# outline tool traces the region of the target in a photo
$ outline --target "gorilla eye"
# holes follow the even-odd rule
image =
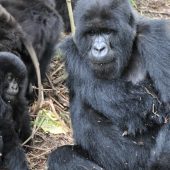
[[[106,35],[107,33],[108,35],[112,33],[112,32],[113,31],[110,30],[106,31]]]
[[[106,29],[102,31],[104,32],[102,33],[109,35],[113,33],[114,31],[110,29]]]
[[[90,30],[89,32],[88,30],[88,35],[93,36],[94,36],[96,32],[94,30]]]
[[[11,81],[13,78],[12,73],[8,73],[6,77],[8,81]]]

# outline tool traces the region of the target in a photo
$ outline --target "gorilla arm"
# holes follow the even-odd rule
[[[19,141],[17,133],[15,131],[14,124],[11,120],[1,119],[0,117],[0,131],[2,136],[3,144],[3,149],[2,155],[5,166],[6,167],[10,170],[16,170],[20,169],[24,170],[28,170],[28,167],[25,154],[19,143]],[[7,112],[6,114],[8,114]]]
[[[154,85],[159,94],[162,101],[165,102],[170,102],[170,20],[142,20],[138,23],[137,32],[137,48],[139,53],[139,57],[144,61],[145,68],[154,83]]]

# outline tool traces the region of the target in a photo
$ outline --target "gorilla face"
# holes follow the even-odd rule
[[[5,77],[4,83],[5,85],[4,93],[4,97],[6,101],[10,101],[10,102],[15,100],[15,99],[19,92],[19,83],[17,78],[10,72],[6,74]]]
[[[14,103],[18,101],[23,95],[25,98],[25,94],[27,85],[27,70],[25,65],[19,57],[9,52],[0,52],[0,66],[1,64],[0,73],[0,94],[5,102],[10,102]],[[23,100],[25,100],[24,98]]]
[[[106,2],[93,0],[91,2],[91,7],[90,4],[86,10],[86,6],[82,9],[76,9],[75,17],[76,25],[76,29],[75,40],[76,44],[81,56],[86,58],[92,70],[100,76],[105,77],[111,76],[113,78],[120,76],[123,70],[128,63],[131,56],[132,47],[135,36],[135,32],[136,28],[133,15],[131,12],[130,8],[131,7],[127,8],[129,2],[125,1],[119,2],[119,8],[117,8],[117,0],[106,0],[110,3]],[[78,3],[88,3],[87,0],[81,1]],[[78,5],[78,7],[83,5]],[[82,12],[79,14],[80,10]]]

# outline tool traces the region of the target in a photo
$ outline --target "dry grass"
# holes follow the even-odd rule
[[[53,150],[59,146],[61,146],[67,144],[72,144],[73,142],[72,137],[72,133],[70,125],[70,121],[68,109],[69,108],[68,95],[68,90],[65,85],[66,74],[65,73],[64,69],[64,65],[60,58],[55,57],[52,62],[51,62],[49,71],[47,74],[47,78],[44,83],[44,88],[45,100],[42,108],[49,110],[56,114],[65,124],[62,125],[67,126],[68,132],[65,134],[59,134],[55,135],[50,133],[46,134],[42,129],[35,126],[33,128],[34,137],[33,138],[33,143],[31,146],[27,146],[25,147],[29,148],[29,152],[27,153],[27,157],[30,165],[30,169],[35,170],[44,170],[47,158],[47,155]],[[32,114],[31,116],[32,120],[35,120],[37,115]],[[30,108],[31,111],[34,106],[34,105]]]
[[[155,18],[170,18],[170,0],[136,0],[137,8],[140,13],[146,16],[152,17]]]

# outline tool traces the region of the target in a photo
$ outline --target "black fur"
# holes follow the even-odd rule
[[[25,31],[27,40],[32,42],[30,43],[32,43],[38,57],[40,64],[40,69],[42,78],[44,78],[45,77],[45,73],[52,57],[54,52],[54,48],[57,43],[58,43],[60,36],[61,30],[62,32],[63,23],[61,18],[57,11],[56,11],[48,5],[45,1],[39,0],[30,1],[28,0],[0,0],[0,4],[7,9],[8,12],[13,16],[14,16],[18,23],[21,25],[23,30]],[[22,51],[18,53],[20,54],[22,59],[26,65],[28,70],[29,77],[29,81],[35,84],[35,80],[36,80],[34,67],[30,58],[27,54],[23,54],[23,51]],[[7,37],[10,36],[10,29],[6,32],[8,33]],[[3,31],[8,29],[4,25],[4,29],[1,30]],[[14,46],[16,51],[18,50],[17,46]]]
[[[67,161],[67,166],[68,166],[70,170],[88,170],[103,170],[96,164],[89,160],[88,159],[88,154],[81,148],[77,146],[64,146],[59,148],[51,154],[49,159],[50,159],[48,167],[48,170],[52,170],[65,169],[65,164]],[[56,156],[58,159],[57,163],[56,161]]]
[[[30,126],[28,108],[28,103],[25,97],[27,80],[27,71],[25,66],[19,58],[13,54],[8,52],[0,52],[0,61],[1,67],[0,71],[1,77],[0,85],[1,89],[1,95],[3,102],[4,100],[4,105],[9,108],[10,111],[11,109],[11,117],[15,123],[15,128],[19,136],[23,143],[31,134],[31,131]],[[14,100],[12,101],[9,100],[9,101],[5,99],[6,88],[5,81],[5,76],[8,71],[9,69],[11,73],[12,72],[17,79],[19,86],[19,93],[16,95]],[[4,115],[2,115],[2,117],[7,117]],[[2,108],[4,107],[2,106],[1,106]]]
[[[169,21],[163,20],[151,20],[143,18],[133,11],[127,0],[112,0],[100,1],[92,0],[79,0],[75,12],[76,31],[75,37],[67,38],[60,47],[65,57],[66,68],[69,75],[68,80],[68,85],[70,93],[70,109],[73,129],[75,142],[79,147],[86,151],[91,165],[96,164],[101,168],[108,170],[122,170],[126,169],[131,170],[142,169],[140,170],[157,169],[170,169],[169,142],[169,123],[164,125],[169,108],[169,75],[170,38]],[[78,163],[77,159],[82,159],[82,152],[80,148],[80,154],[75,151],[70,149],[71,146],[66,146],[53,152],[49,158],[48,165],[50,170],[60,169],[61,170],[68,170],[72,167],[78,168]],[[94,44],[94,39],[98,38],[98,43],[101,36],[105,36],[106,44],[101,50],[108,48],[108,52],[104,55],[99,55],[100,51],[95,57],[92,52]],[[61,161],[60,156],[66,157],[66,161]],[[84,162],[80,164],[86,164],[87,159],[84,155]],[[67,159],[68,154],[73,158]],[[85,165],[83,169],[88,169]],[[75,158],[70,155],[76,155]]]
[[[15,130],[14,123],[13,121],[0,118],[0,130],[3,141],[2,158],[1,165],[0,163],[0,168],[4,168],[5,167],[9,170],[28,170],[28,167],[26,159],[25,154],[19,143],[18,135],[17,134]],[[6,114],[9,114],[7,113],[9,112],[5,111]]]
[[[47,2],[49,6],[50,6],[58,11],[58,12],[61,16],[64,22],[64,26],[65,30],[64,31],[68,33],[71,32],[71,28],[69,16],[67,4],[65,0],[64,1],[62,0],[48,0]],[[71,2],[72,8],[73,10],[76,4],[77,0],[72,0]]]
[[[46,1],[48,5],[57,10],[58,12],[61,16],[64,22],[64,26],[65,30],[63,30],[67,33],[71,32],[71,28],[69,16],[67,4],[65,0],[64,1],[62,0],[49,0],[47,1],[45,0]],[[71,0],[72,9],[74,10],[77,0]],[[43,0],[41,0],[43,1],[45,1]]]
[[[69,17],[67,5],[66,1],[60,0],[55,0],[56,5],[55,7],[56,9],[62,17],[64,22],[65,30],[65,32],[71,32],[70,20]],[[71,2],[73,10],[75,6],[75,5],[77,1],[78,0],[72,0]]]
[[[23,143],[31,134],[31,133],[27,103],[25,97],[27,78],[27,73],[26,68],[22,61],[15,55],[11,53],[7,52],[0,52],[0,66],[1,64],[0,73],[0,129],[1,143],[2,157],[2,161],[0,165],[0,167],[4,166],[8,168],[10,170],[16,170],[20,169],[27,170],[28,168],[27,163],[24,152],[20,146],[20,139]],[[8,101],[4,98],[6,91],[6,86],[3,85],[7,82],[5,82],[5,76],[9,70],[15,75],[18,81],[19,85],[19,93],[15,96],[15,100],[11,102],[12,101]]]

